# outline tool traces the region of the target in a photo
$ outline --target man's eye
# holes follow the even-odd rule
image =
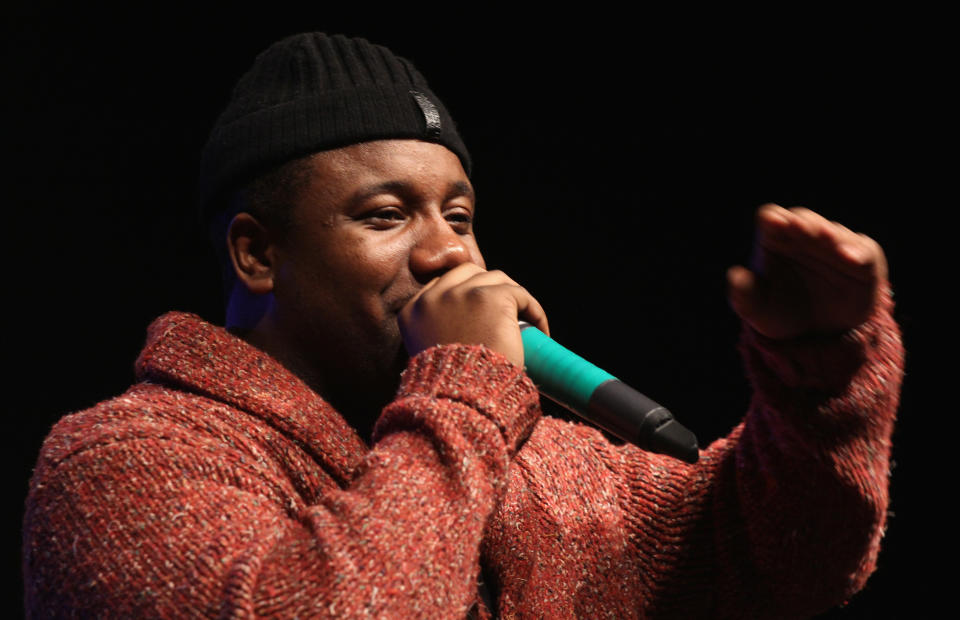
[[[453,227],[459,231],[468,232],[472,224],[473,218],[471,213],[464,211],[450,211],[445,216],[448,222],[450,222]]]
[[[406,215],[399,209],[395,208],[382,208],[366,213],[363,218],[376,226],[386,227],[391,226],[403,221]]]

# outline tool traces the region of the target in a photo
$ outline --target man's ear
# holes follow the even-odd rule
[[[267,228],[252,215],[246,212],[240,212],[233,217],[227,231],[227,249],[237,278],[253,295],[263,295],[273,291],[276,250]]]

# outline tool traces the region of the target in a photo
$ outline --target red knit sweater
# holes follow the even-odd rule
[[[846,599],[861,586],[873,568],[885,519],[890,438],[901,375],[902,351],[887,299],[874,319],[847,335],[828,340],[778,344],[747,334],[743,352],[757,392],[744,424],[705,450],[696,466],[607,442],[595,429],[540,416],[537,392],[520,369],[483,347],[448,346],[431,349],[411,360],[396,400],[383,411],[370,449],[331,407],[269,356],[192,315],[171,313],[155,321],[136,367],[140,381],[124,395],[59,421],[45,442],[31,484],[24,525],[24,562],[27,610],[33,616],[330,616],[406,618],[462,617],[476,605],[481,560],[487,568],[502,617],[803,617]]]

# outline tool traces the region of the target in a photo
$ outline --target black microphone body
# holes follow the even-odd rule
[[[696,436],[676,421],[670,411],[608,373],[566,349],[528,323],[520,322],[524,347],[525,369],[541,393],[570,410],[582,418],[643,449],[677,458],[694,464],[699,459],[699,450]]]

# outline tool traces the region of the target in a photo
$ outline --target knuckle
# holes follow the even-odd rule
[[[441,303],[448,304],[454,303],[458,298],[459,294],[456,288],[448,288],[438,293],[438,299]]]
[[[468,300],[473,303],[485,303],[490,297],[490,291],[488,287],[473,287],[468,289],[465,293]]]

